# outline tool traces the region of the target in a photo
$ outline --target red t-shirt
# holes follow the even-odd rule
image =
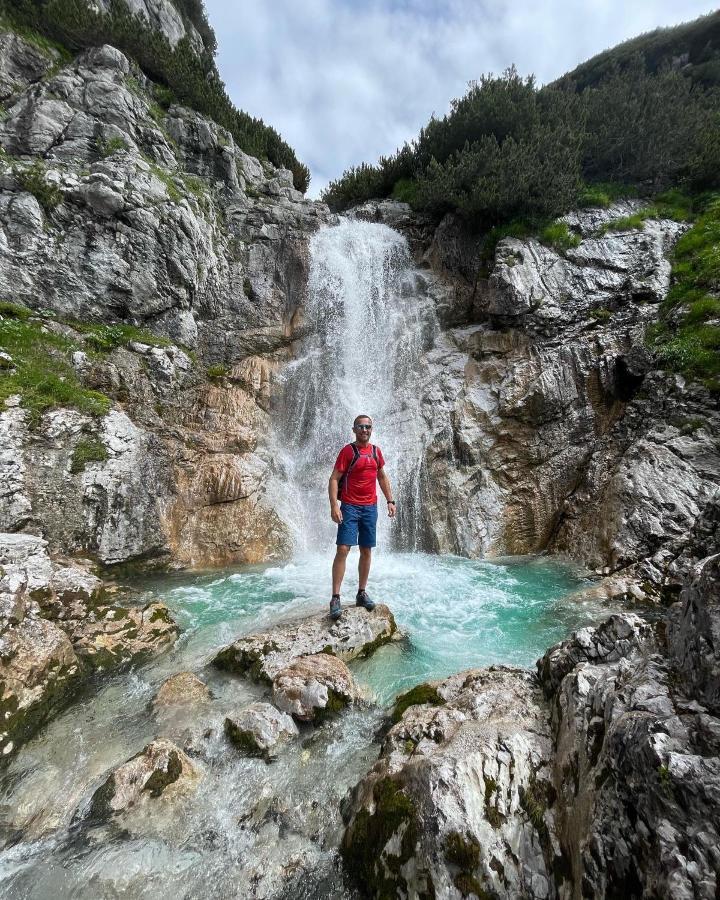
[[[350,471],[342,486],[341,500],[348,503],[359,505],[372,505],[377,503],[376,484],[378,472],[385,464],[380,448],[376,446],[377,463],[373,457],[371,444],[363,448],[357,447],[360,455]],[[340,451],[334,467],[343,474],[347,472],[354,458],[354,453],[351,445],[347,445]]]

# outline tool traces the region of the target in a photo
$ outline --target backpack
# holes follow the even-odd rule
[[[353,444],[349,444],[353,451],[353,459],[348,467],[347,471],[342,475],[338,483],[338,501],[342,500],[342,490],[353,467],[360,457],[359,449]],[[375,445],[371,445],[372,453],[372,457],[375,461],[377,466],[378,461],[377,449]]]

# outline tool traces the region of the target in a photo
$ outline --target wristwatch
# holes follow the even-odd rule
[[[393,500],[389,500],[388,502],[387,500],[387,505],[391,505],[395,506],[397,505],[395,501]]]

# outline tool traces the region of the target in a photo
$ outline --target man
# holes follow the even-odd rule
[[[340,591],[345,572],[347,556],[352,546],[359,544],[359,587],[356,597],[356,605],[372,610],[375,605],[366,592],[371,563],[371,553],[376,544],[377,503],[376,482],[379,484],[388,506],[388,517],[394,517],[396,508],[389,479],[384,468],[384,460],[380,449],[371,444],[372,420],[368,415],[358,415],[352,425],[356,440],[343,448],[339,454],[329,481],[330,517],[338,526],[337,549],[332,568],[332,598],[330,604],[330,617],[335,620],[341,616]]]

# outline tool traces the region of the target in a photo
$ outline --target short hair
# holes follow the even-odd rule
[[[356,416],[353,422],[353,427],[355,427],[360,419],[369,419],[372,424],[372,417],[368,415],[364,414],[361,414]]]

